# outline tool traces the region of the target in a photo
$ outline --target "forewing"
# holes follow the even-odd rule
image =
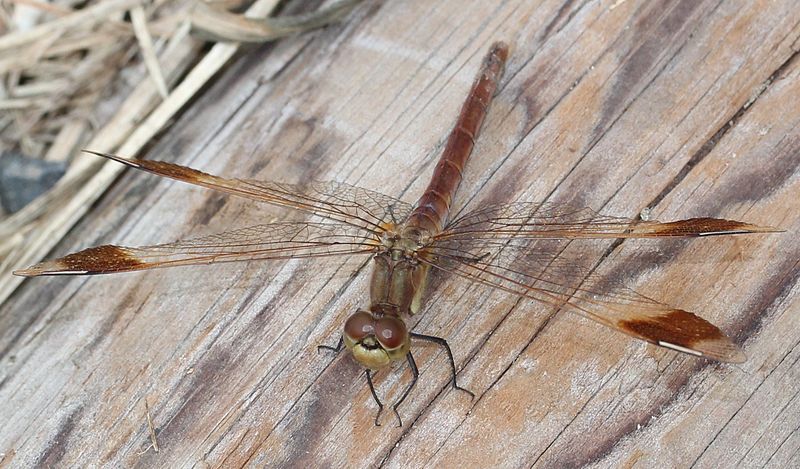
[[[165,244],[141,247],[130,247],[106,245],[86,249],[55,260],[46,261],[26,269],[15,271],[15,275],[30,276],[64,274],[98,274],[134,271],[173,266],[255,260],[318,257],[340,255],[370,254],[375,251],[378,242],[360,228],[334,223],[285,222],[259,225],[208,236]]]
[[[522,202],[488,206],[467,213],[453,220],[435,238],[441,240],[450,239],[476,242],[482,240],[493,240],[513,238],[536,239],[638,238],[707,236],[780,231],[770,227],[764,227],[737,221],[712,218],[695,218],[670,222],[648,221],[602,215],[590,209],[550,203],[531,203]]]
[[[563,240],[484,240],[480,244],[454,240],[438,241],[426,248],[423,260],[438,269],[449,272],[475,282],[555,307],[571,310],[626,334],[658,345],[691,354],[728,362],[741,362],[746,358],[739,348],[714,325],[690,312],[675,308],[637,293],[620,282],[594,274],[595,264],[591,263],[589,255],[581,256],[580,244]]]
[[[114,160],[125,165],[161,176],[220,191],[257,201],[298,210],[376,233],[382,232],[382,227],[392,223],[397,224],[405,219],[412,210],[411,205],[384,194],[359,187],[337,182],[310,182],[306,184],[293,184],[243,179],[232,179],[211,175],[188,167],[161,161],[128,159],[114,155],[88,151],[93,154]]]

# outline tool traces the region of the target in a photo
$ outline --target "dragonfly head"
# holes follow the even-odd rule
[[[365,311],[358,311],[349,317],[344,326],[344,343],[359,363],[370,369],[377,369],[387,366],[391,361],[404,359],[410,348],[410,340],[407,328],[403,321],[397,316],[376,314]]]

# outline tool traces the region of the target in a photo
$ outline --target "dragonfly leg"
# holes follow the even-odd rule
[[[471,257],[465,258],[466,262],[474,264],[482,261],[490,255],[490,254],[491,253],[487,252],[477,257]]]
[[[378,406],[378,411],[376,414],[374,422],[375,426],[380,426],[379,419],[383,409],[383,405],[378,397],[374,387],[371,375],[371,370],[366,368],[365,372],[369,388],[374,399]]]
[[[342,350],[344,345],[343,340],[343,335],[339,340],[337,346],[334,347],[326,345],[318,345],[317,347],[319,352],[323,350],[328,351],[334,352],[336,354]]]
[[[457,373],[453,355],[448,343],[444,338],[420,334],[411,332],[410,334],[411,338],[432,342],[443,347],[447,354],[452,374],[452,384],[453,388],[464,392],[470,395],[473,400],[475,397],[474,393],[466,389],[461,387],[457,384],[456,373]]]
[[[398,409],[401,404],[407,397],[416,384],[419,376],[419,372],[415,361],[411,352],[407,352],[407,360],[410,368],[412,372],[412,380],[404,392],[400,399],[393,404],[393,410],[397,418],[398,422],[398,427],[402,427],[402,420],[399,414]]]
[[[483,260],[491,254],[487,252],[479,256],[469,256],[449,255],[448,257],[462,262],[470,264],[474,264],[479,262]]]

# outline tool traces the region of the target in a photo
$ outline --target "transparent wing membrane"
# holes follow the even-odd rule
[[[173,266],[256,260],[319,257],[339,255],[372,254],[378,246],[376,240],[362,230],[348,225],[331,223],[287,222],[259,225],[198,238],[151,246],[131,247],[104,245],[77,252],[56,260],[46,261],[24,270],[16,271],[15,274],[29,276],[52,274],[94,274],[133,271]]]
[[[381,226],[387,223],[398,223],[404,220],[412,210],[412,205],[384,194],[344,183],[311,181],[305,184],[293,184],[245,179],[225,178],[208,174],[188,167],[160,161],[127,159],[114,155],[102,153],[89,152],[110,159],[131,167],[161,176],[220,191],[261,202],[294,209],[376,233],[381,231]]]
[[[480,284],[526,298],[557,308],[562,308],[580,314],[607,326],[642,340],[683,352],[729,362],[741,362],[745,358],[738,347],[715,326],[690,312],[675,308],[642,295],[627,287],[622,280],[601,276],[594,272],[598,255],[597,246],[587,246],[587,241],[574,241],[566,239],[510,238],[495,238],[491,232],[479,231],[471,239],[461,235],[437,240],[430,247],[424,260],[436,268]]]
[[[485,240],[517,238],[536,239],[633,238],[705,236],[777,231],[773,229],[736,221],[711,218],[695,218],[671,222],[646,221],[602,215],[590,209],[559,204],[519,202],[481,207],[453,220],[436,238],[440,240],[460,240],[473,243]]]
[[[590,259],[597,259],[596,247],[582,252],[576,241],[629,238],[695,237],[778,231],[772,228],[723,219],[696,218],[665,223],[601,215],[593,210],[558,204],[520,202],[482,207],[452,220],[440,233],[432,233],[429,244],[419,247],[414,256],[435,268],[493,288],[559,308],[569,309],[634,337],[687,353],[732,362],[743,361],[744,355],[718,328],[692,313],[672,307],[636,293],[619,281],[596,275]],[[14,272],[19,275],[90,274],[133,271],[172,266],[240,261],[370,254],[388,249],[381,237],[391,228],[395,236],[402,232],[398,227],[425,228],[413,225],[413,220],[430,218],[439,192],[428,193],[428,211],[414,218],[412,206],[389,196],[355,186],[332,182],[313,182],[298,184],[223,178],[175,164],[149,160],[135,160],[100,153],[96,154],[144,171],[261,202],[294,209],[328,220],[320,223],[306,221],[265,224],[194,239],[143,247],[106,245],[88,249]]]

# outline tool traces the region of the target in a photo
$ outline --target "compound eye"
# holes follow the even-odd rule
[[[397,349],[403,346],[408,340],[408,333],[405,325],[400,319],[390,316],[385,316],[375,321],[375,334],[378,341],[385,349],[390,350]]]
[[[359,311],[350,316],[345,323],[344,328],[344,334],[354,342],[359,342],[368,336],[375,334],[375,320],[370,313],[363,311]]]

